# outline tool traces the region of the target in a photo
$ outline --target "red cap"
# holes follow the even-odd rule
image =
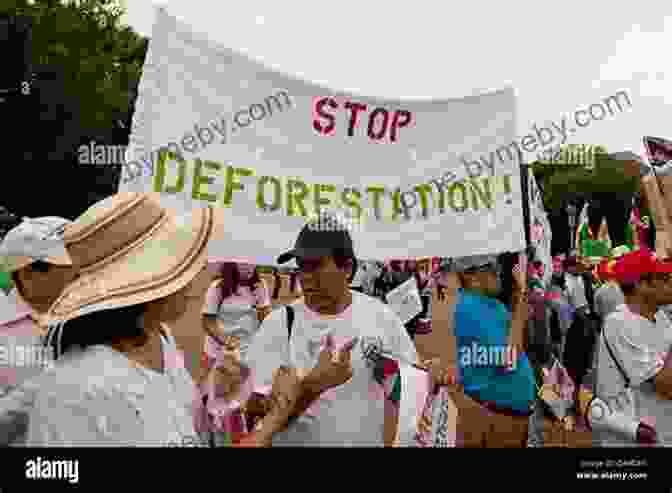
[[[612,259],[603,259],[597,267],[596,274],[599,279],[605,281],[614,279],[614,267],[617,261],[618,260]]]
[[[643,275],[657,273],[672,273],[672,262],[659,260],[654,253],[648,250],[639,250],[634,252],[624,255],[614,263],[612,271],[614,279],[621,283],[635,283],[639,281]]]

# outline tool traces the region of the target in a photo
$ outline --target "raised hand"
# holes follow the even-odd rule
[[[514,266],[512,271],[513,275],[514,284],[514,288],[520,292],[524,292],[527,291],[527,256],[524,254],[520,254],[518,263]]]
[[[340,350],[335,351],[335,344],[331,335],[328,335],[324,349],[320,353],[317,365],[308,374],[304,379],[304,384],[316,392],[322,393],[328,390],[343,384],[350,380],[352,376],[351,355],[351,351],[359,341],[359,337],[354,338],[343,346]]]
[[[438,357],[424,362],[423,366],[429,371],[432,381],[435,386],[454,386],[458,385],[459,378],[459,374],[457,366],[444,364]]]
[[[283,424],[289,419],[301,394],[301,380],[296,370],[290,367],[282,366],[275,372],[272,386],[271,395],[271,405],[270,414]]]

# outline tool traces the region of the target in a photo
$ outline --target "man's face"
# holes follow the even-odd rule
[[[299,268],[305,300],[307,305],[316,311],[333,307],[342,300],[344,295],[348,290],[348,278],[351,273],[352,263],[347,263],[340,269],[336,264],[332,256],[296,259]]]
[[[432,273],[432,263],[430,259],[424,259],[417,263],[416,269],[421,278],[425,279],[429,278]]]
[[[255,266],[251,264],[247,263],[238,263],[237,266],[239,276],[242,281],[247,281],[253,277],[255,270]]]
[[[651,281],[642,283],[641,286],[642,293],[645,297],[656,300],[656,305],[659,306],[672,304],[672,274],[655,274]]]

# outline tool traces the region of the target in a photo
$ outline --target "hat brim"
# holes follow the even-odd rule
[[[328,256],[333,254],[333,249],[329,248],[295,248],[281,255],[277,259],[277,264],[284,264],[295,258],[316,258]]]
[[[296,257],[297,256],[295,252],[295,250],[291,250],[287,252],[278,256],[277,261],[278,264],[284,264],[290,261]]]
[[[14,256],[5,258],[2,266],[5,271],[9,273],[13,273],[27,267],[35,262],[40,261],[57,266],[69,266],[73,265],[73,261],[64,246],[63,250],[52,254],[47,257],[38,259],[36,258],[25,256]]]
[[[65,288],[61,295],[51,307],[47,317],[49,324],[62,322],[98,311],[146,303],[172,295],[187,286],[207,266],[208,244],[213,238],[221,236],[223,225],[223,217],[220,209],[209,207],[199,208],[182,219],[167,213],[140,242],[129,245],[122,251],[100,262],[83,276]]]

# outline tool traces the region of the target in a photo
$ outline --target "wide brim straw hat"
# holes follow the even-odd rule
[[[51,329],[61,327],[65,322],[94,312],[146,303],[172,295],[185,287],[206,267],[209,254],[208,247],[209,241],[222,235],[223,219],[220,210],[209,206],[197,209],[183,216],[179,216],[161,206],[158,194],[125,192],[117,194],[93,205],[68,228],[66,241],[70,244],[71,254],[79,269],[80,276],[66,287],[47,313],[46,319]]]

